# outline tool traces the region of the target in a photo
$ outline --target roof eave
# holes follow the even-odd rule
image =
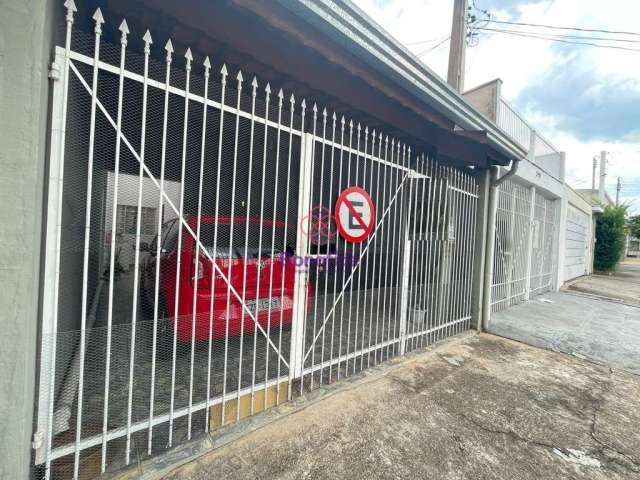
[[[394,80],[397,84],[434,109],[449,118],[462,129],[473,131],[481,130],[486,132],[486,137],[491,147],[505,157],[518,160],[526,157],[526,151],[490,120],[469,104],[464,98],[372,20],[349,0],[297,0],[293,2],[286,0],[278,0],[280,4],[331,36],[339,43],[372,67]]]

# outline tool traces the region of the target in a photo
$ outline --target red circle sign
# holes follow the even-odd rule
[[[375,212],[374,205],[370,196],[365,190],[359,187],[349,187],[341,193],[336,203],[335,212],[335,219],[338,230],[343,238],[353,243],[358,243],[367,238],[373,229],[375,218]]]

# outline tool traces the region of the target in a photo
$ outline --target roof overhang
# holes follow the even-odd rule
[[[396,84],[413,94],[416,99],[425,103],[454,122],[461,130],[474,132],[483,131],[487,143],[499,159],[518,160],[526,157],[526,151],[490,120],[473,107],[443,80],[349,0],[277,0],[277,2],[331,37],[352,53],[384,75],[393,79]]]

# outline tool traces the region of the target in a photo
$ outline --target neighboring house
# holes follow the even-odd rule
[[[600,198],[600,193],[598,189],[576,189],[576,192],[584,198],[588,203],[594,207],[596,213],[600,212],[603,206],[611,206],[615,205],[615,203],[608,193],[605,190],[604,195],[604,199],[602,202]]]
[[[496,79],[464,92],[464,97],[516,141],[527,153],[519,164],[516,175],[500,186],[497,208],[493,280],[491,295],[492,311],[498,311],[526,300],[532,295],[558,289],[564,280],[563,266],[564,224],[566,215],[565,162],[564,153],[557,149],[527,122],[501,95],[502,80]]]

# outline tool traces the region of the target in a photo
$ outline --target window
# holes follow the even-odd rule
[[[171,252],[177,247],[178,239],[178,221],[174,219],[167,224],[166,234],[167,235],[163,234],[163,238],[162,249],[167,252]]]
[[[136,233],[138,207],[133,205],[117,205],[117,233],[135,235]],[[154,235],[156,232],[156,208],[146,207],[141,207],[141,229],[140,231],[142,235]]]

